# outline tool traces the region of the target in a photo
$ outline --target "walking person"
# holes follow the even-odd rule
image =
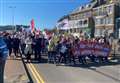
[[[0,37],[0,83],[4,83],[4,69],[6,60],[8,55],[8,51],[7,46],[4,41],[2,37]]]
[[[8,35],[5,40],[5,42],[9,51],[9,56],[11,56],[12,50],[12,39],[10,35]]]
[[[20,42],[19,37],[18,39],[17,35],[14,35],[13,42],[13,51],[15,56],[18,57],[19,48]]]
[[[42,48],[41,44],[42,46],[41,42],[42,40],[39,35],[36,35],[36,37],[34,41],[34,43],[35,49],[34,47],[35,51],[35,59],[41,61],[41,51],[42,50],[41,46]]]
[[[60,52],[59,63],[62,61],[62,57],[64,60],[65,65],[66,63],[66,54],[67,50],[66,43],[64,41],[61,45]]]
[[[25,36],[22,36],[20,40],[20,45],[21,51],[23,55],[25,54],[24,51],[26,46],[25,41]]]
[[[52,58],[53,53],[52,55],[53,49],[54,44],[52,40],[53,39],[49,40],[48,51],[48,62],[49,64]]]
[[[25,41],[26,47],[25,48],[25,52],[24,52],[27,59],[27,62],[29,62],[31,58],[32,50],[32,39],[29,35],[29,37],[27,37]]]
[[[56,55],[58,50],[57,49],[57,45],[55,45],[55,44],[52,40],[52,38],[49,42],[48,49],[48,63],[50,63],[52,59],[54,62],[55,64],[56,62]]]

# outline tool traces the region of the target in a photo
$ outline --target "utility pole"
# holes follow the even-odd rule
[[[0,23],[2,26],[3,20],[3,0],[0,0]]]
[[[11,9],[12,13],[12,25],[13,27],[15,32],[16,32],[16,28],[14,24],[14,21],[15,17],[14,13],[16,6],[10,6],[9,8]]]

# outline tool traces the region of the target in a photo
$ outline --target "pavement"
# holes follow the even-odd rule
[[[9,56],[6,62],[5,69],[4,77],[5,83],[28,83],[29,81],[29,79],[25,69],[21,58],[12,59],[14,58],[12,57],[11,59]]]

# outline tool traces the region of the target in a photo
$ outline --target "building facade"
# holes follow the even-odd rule
[[[93,9],[94,16],[95,26],[95,36],[104,36],[106,34],[107,35],[111,33],[113,33],[115,24],[114,22],[115,14],[115,5],[113,4],[109,4],[111,5],[104,5],[97,7]]]
[[[120,17],[120,0],[94,0],[94,1],[88,4],[81,6],[73,11],[73,12],[69,14],[65,17],[61,17],[63,18],[57,22],[59,23],[57,24],[62,25],[62,28],[58,27],[59,30],[62,30],[62,32],[68,32],[72,34],[76,34],[79,35],[81,31],[82,32],[85,33],[91,37],[98,36],[108,36],[112,34],[114,34],[114,36],[117,36],[119,32],[118,31],[118,27],[116,27],[116,19]]]
[[[93,14],[95,25],[95,31],[94,35],[97,36],[110,36],[112,34],[116,34],[117,31],[116,26],[116,19],[120,17],[119,13],[117,12],[120,12],[119,9],[120,9],[119,4],[116,4],[118,3],[114,1],[116,0],[113,0],[113,3],[112,0],[108,3],[108,1],[106,4],[93,8]]]
[[[94,24],[92,16],[92,8],[94,7],[95,3],[90,4],[92,3],[81,6],[80,7],[76,9],[68,15],[63,17],[58,21],[57,26],[60,32],[61,31],[63,32],[61,33],[66,32],[67,32],[74,35],[79,36],[80,34],[80,32],[86,33],[89,37],[90,36],[94,35],[90,33],[93,31],[94,26],[93,22]]]
[[[94,5],[92,4],[86,4],[88,5],[81,6],[75,11],[73,12],[69,15],[70,17],[69,23],[70,31],[69,30],[70,33],[79,35],[80,32],[86,33],[86,35],[91,36],[92,35],[91,32],[93,29],[91,28],[94,28],[92,14],[92,9]]]

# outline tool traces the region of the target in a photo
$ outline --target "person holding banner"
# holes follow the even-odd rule
[[[77,57],[80,55],[79,51],[78,44],[77,44],[74,42],[71,49],[72,53],[71,57],[74,63],[75,64],[76,64],[75,59]]]
[[[66,65],[66,55],[67,49],[65,41],[61,43],[60,54],[59,61],[58,59],[59,63],[60,63],[62,59],[63,58],[64,58],[64,62]]]
[[[106,62],[108,62],[108,58],[110,53],[111,48],[110,45],[109,45],[105,43],[104,45],[103,43],[103,51],[102,49],[103,55],[103,60]]]
[[[86,59],[85,49],[86,51],[86,43],[84,39],[82,39],[81,41],[80,39],[79,45],[80,55],[78,56],[79,60],[80,63],[85,64],[86,62],[85,57]]]

